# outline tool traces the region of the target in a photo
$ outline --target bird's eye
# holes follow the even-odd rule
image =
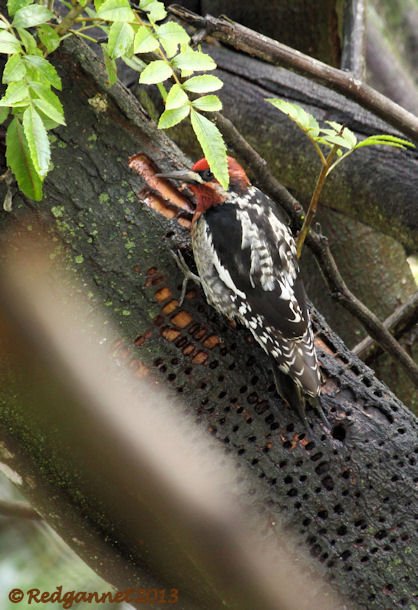
[[[199,173],[199,174],[202,178],[205,181],[209,181],[213,179],[213,173],[208,169],[207,169],[200,172]]]

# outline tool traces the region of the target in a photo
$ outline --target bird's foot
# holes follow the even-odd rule
[[[182,286],[181,295],[179,301],[179,305],[182,306],[184,301],[188,282],[192,280],[200,284],[201,282],[200,277],[192,272],[188,266],[180,250],[175,251],[171,250],[171,253],[177,265],[182,272],[184,276]]]

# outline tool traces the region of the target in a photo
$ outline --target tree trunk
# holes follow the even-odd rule
[[[73,38],[54,57],[64,83],[63,100],[69,127],[57,129],[53,155],[54,169],[46,181],[45,198],[32,212],[68,243],[68,265],[97,286],[90,298],[92,310],[105,307],[125,339],[115,350],[116,357],[138,370],[159,371],[174,393],[180,393],[189,409],[240,462],[244,478],[261,486],[252,503],[294,531],[338,590],[349,598],[352,606],[369,610],[412,605],[418,574],[415,560],[417,499],[413,483],[416,473],[416,419],[361,361],[352,356],[318,313],[314,313],[317,346],[325,381],[322,400],[333,428],[328,433],[311,410],[312,430],[306,430],[275,393],[267,358],[243,329],[233,329],[208,306],[199,288],[190,291],[183,308],[177,304],[182,278],[171,257],[169,249],[190,243],[188,234],[174,218],[170,220],[144,206],[143,182],[128,169],[128,157],[139,150],[151,157],[162,171],[185,162],[181,152],[155,126],[131,95],[120,84],[108,89],[103,68],[91,50]],[[105,550],[113,554],[115,540],[119,555],[126,560],[125,582],[143,587],[150,579],[147,548],[123,537],[111,516],[97,512],[101,493],[114,495],[123,523],[125,510],[116,489],[107,488],[105,481],[93,488],[80,488],[80,471],[66,471],[64,449],[57,446],[53,427],[37,428],[37,421],[27,421],[6,361],[1,369],[1,425],[4,440],[13,450],[13,456],[3,450],[3,461],[21,471],[23,490],[76,552],[83,552],[67,525],[69,518],[82,524],[87,538],[100,532]],[[12,216],[2,215],[2,234],[13,219],[23,220],[21,231],[31,231],[33,221],[26,202],[17,198]],[[309,600],[301,600],[299,608],[309,607]],[[51,457],[47,450],[52,444],[56,453]],[[161,579],[154,566],[153,578]]]

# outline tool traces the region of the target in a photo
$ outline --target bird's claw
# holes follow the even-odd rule
[[[179,305],[182,306],[185,298],[187,287],[188,281],[192,280],[200,284],[201,282],[199,276],[193,273],[188,266],[180,250],[175,251],[171,250],[171,253],[177,265],[182,272],[184,276],[181,293],[179,301]]]

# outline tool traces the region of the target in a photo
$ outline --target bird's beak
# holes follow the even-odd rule
[[[200,184],[203,183],[201,176],[197,173],[190,170],[178,170],[180,171],[175,171],[163,173],[157,173],[155,177],[166,178],[181,181],[188,183],[196,183]]]

